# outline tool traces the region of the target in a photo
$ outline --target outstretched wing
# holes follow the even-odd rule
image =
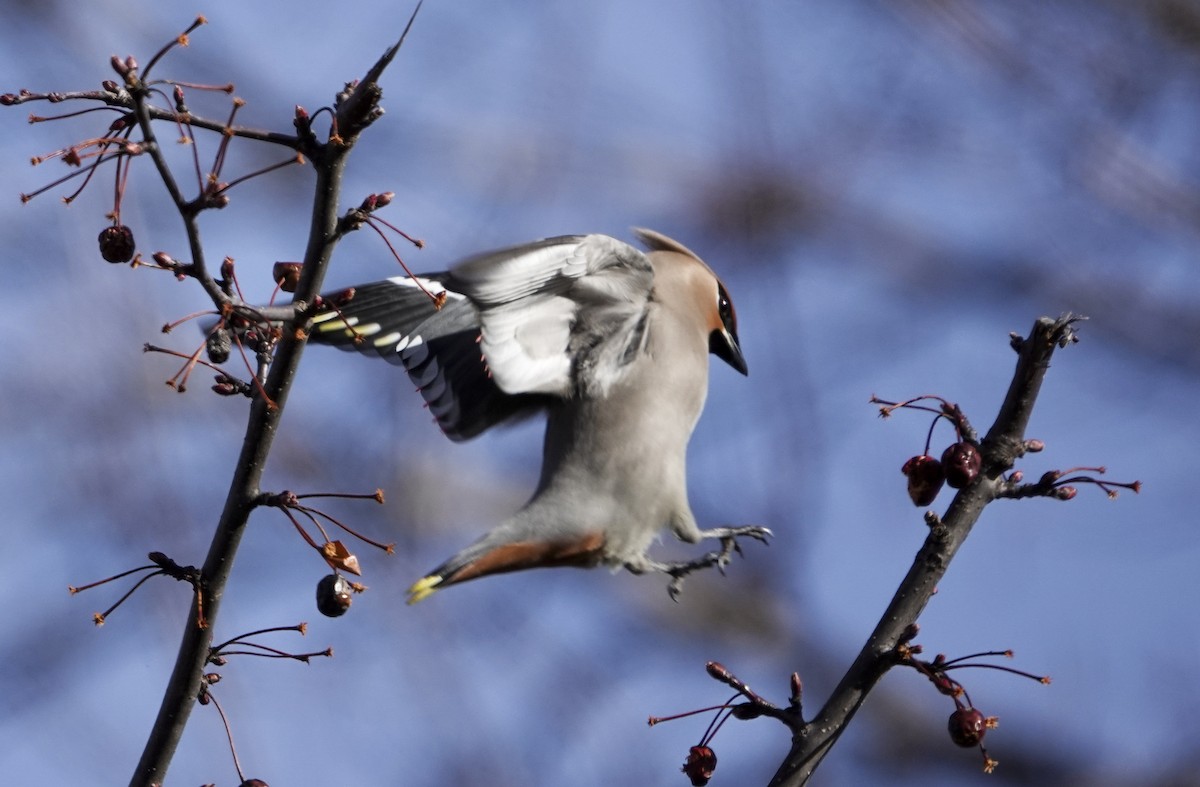
[[[463,295],[445,290],[443,273],[416,278],[398,277],[354,288],[354,295],[336,310],[331,308],[315,316],[310,342],[330,345],[347,350],[355,350],[405,367],[444,433],[453,441],[467,440],[496,424],[534,412],[545,403],[538,397],[505,395],[488,375],[479,350],[480,330],[478,312]],[[326,297],[328,302],[339,302],[342,292]],[[446,298],[440,309],[434,303],[441,292]]]
[[[645,345],[647,315],[654,275],[648,258],[632,246],[603,235],[555,237],[467,259],[448,273],[396,278],[357,287],[348,301],[334,293],[325,299],[342,305],[317,314],[310,341],[356,350],[404,365],[445,433],[453,440],[465,440],[498,423],[538,410],[552,397],[567,397],[579,393],[602,394]]]
[[[601,395],[621,374],[626,364],[644,347],[647,311],[653,284],[653,270],[648,258],[634,247],[604,235],[557,237],[472,258],[455,267],[444,280],[448,289],[464,294],[477,308],[481,325],[481,350],[493,378],[500,389],[511,394],[543,394],[564,397],[583,391]]]

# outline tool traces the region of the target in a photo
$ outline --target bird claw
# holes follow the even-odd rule
[[[741,536],[750,537],[767,544],[773,533],[767,528],[759,526],[747,526],[743,527],[721,528],[701,532],[702,537],[720,539],[721,549],[692,560],[673,564],[665,564],[658,567],[672,578],[666,589],[672,600],[678,602],[684,580],[689,574],[714,566],[724,576],[726,567],[729,563],[734,552],[745,556],[737,540]]]

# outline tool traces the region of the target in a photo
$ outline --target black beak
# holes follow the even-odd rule
[[[737,335],[725,329],[716,329],[710,335],[709,348],[711,353],[717,356],[743,375],[748,375],[748,367],[740,346]]]

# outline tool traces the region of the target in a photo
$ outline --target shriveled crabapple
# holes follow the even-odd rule
[[[230,356],[232,345],[232,336],[228,329],[222,327],[214,330],[206,337],[206,352],[210,361],[214,364],[224,364]]]
[[[974,747],[980,744],[989,726],[988,720],[983,713],[972,707],[964,706],[956,709],[948,719],[948,730],[951,738],[956,745],[966,748]]]
[[[299,283],[303,267],[302,263],[294,262],[276,262],[273,267],[272,275],[274,280],[283,292],[294,293]]]
[[[978,477],[982,467],[982,457],[977,446],[973,443],[962,441],[950,445],[944,452],[941,459],[947,485],[955,489],[960,489],[969,485]]]
[[[945,473],[941,463],[931,455],[923,454],[909,458],[901,468],[902,472],[908,479],[908,493],[915,506],[927,506],[933,502],[945,481]]]
[[[698,745],[690,748],[688,756],[681,769],[689,778],[691,784],[695,787],[702,787],[708,784],[716,769],[717,759],[715,753],[709,746]]]
[[[318,584],[316,592],[317,607],[322,614],[328,617],[338,617],[345,614],[349,609],[352,603],[351,585],[347,580],[336,574],[330,574],[322,578]]]
[[[98,236],[98,241],[102,257],[109,263],[123,263],[130,262],[133,258],[136,246],[133,234],[129,227],[121,224],[116,224],[104,228]]]

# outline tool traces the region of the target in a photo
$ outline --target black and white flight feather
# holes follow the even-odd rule
[[[407,370],[445,434],[455,441],[468,439],[499,423],[538,411],[550,397],[569,397],[582,392],[601,395],[644,348],[646,315],[653,288],[653,270],[645,254],[630,245],[604,235],[559,236],[469,258],[450,271],[411,277],[396,277],[355,288],[355,295],[339,309],[318,313],[309,340],[381,357]],[[445,301],[439,309],[435,299],[444,292]]]

